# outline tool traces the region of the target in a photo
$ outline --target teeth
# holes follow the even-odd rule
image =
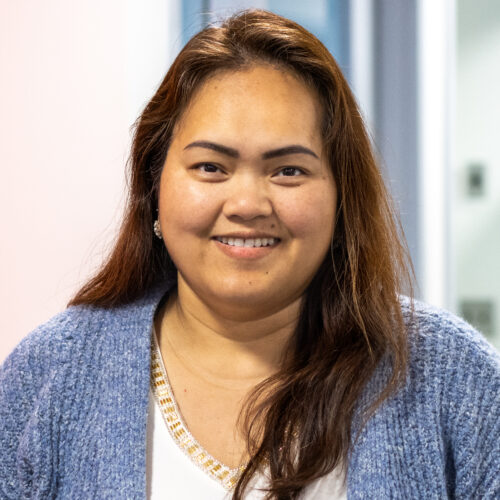
[[[228,245],[232,246],[243,247],[258,247],[273,246],[278,240],[274,238],[250,238],[246,239],[240,238],[217,237],[216,239],[221,242]]]

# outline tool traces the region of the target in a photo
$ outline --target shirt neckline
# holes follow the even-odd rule
[[[230,468],[218,460],[205,450],[189,431],[183,419],[175,399],[162,358],[157,339],[156,331],[153,324],[151,348],[151,389],[168,430],[175,443],[190,460],[210,477],[218,482],[228,491],[234,487],[245,467],[244,465],[236,468]]]

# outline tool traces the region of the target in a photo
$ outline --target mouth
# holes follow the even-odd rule
[[[280,242],[280,238],[270,237],[241,238],[239,237],[216,237],[212,238],[225,245],[236,247],[255,248],[276,246]]]

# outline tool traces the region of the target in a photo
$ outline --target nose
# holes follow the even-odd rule
[[[233,218],[238,217],[244,220],[251,220],[258,217],[267,217],[271,215],[273,211],[273,206],[264,180],[252,175],[246,176],[235,176],[227,184],[227,193],[223,208],[223,214],[228,218]]]

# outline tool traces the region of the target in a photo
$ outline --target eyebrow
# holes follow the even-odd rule
[[[261,155],[262,160],[266,160],[278,157],[294,154],[306,154],[319,159],[318,155],[308,148],[300,145],[291,145],[271,150],[266,152]],[[212,150],[233,158],[239,158],[240,154],[236,149],[212,142],[208,141],[196,141],[187,145],[184,150],[196,147],[199,147]]]

